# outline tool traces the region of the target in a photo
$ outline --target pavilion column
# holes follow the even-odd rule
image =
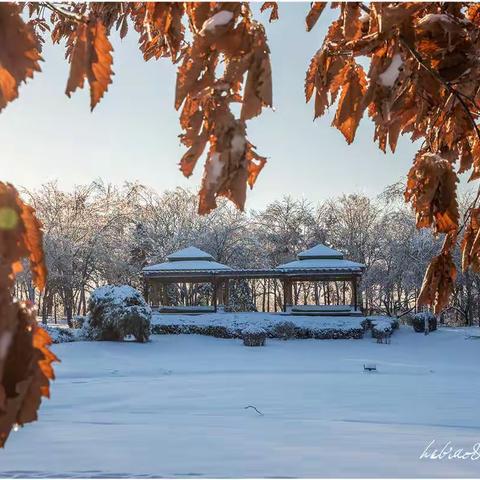
[[[149,301],[149,283],[147,279],[144,279],[142,283],[143,283],[143,295],[145,300],[148,305]]]
[[[287,307],[292,305],[293,303],[292,285],[293,285],[291,280],[286,279],[282,281],[284,297],[284,302],[283,309],[285,313],[287,311]]]
[[[223,289],[223,304],[224,306],[228,306],[229,304],[229,280],[228,278],[224,280]]]
[[[167,306],[169,305],[168,292],[168,285],[169,284],[161,282],[163,283],[160,283],[160,289],[161,301],[163,306]]]
[[[215,280],[212,282],[213,290],[213,294],[212,298],[213,306],[216,313],[217,310],[217,298],[218,290],[216,281]]]
[[[352,284],[352,303],[355,311],[356,311],[358,307],[358,303],[357,284],[357,278],[355,277],[353,277],[351,282]]]
[[[223,282],[220,280],[215,279],[212,283],[213,285],[213,304],[215,312],[217,312],[218,304],[222,305],[223,303]]]

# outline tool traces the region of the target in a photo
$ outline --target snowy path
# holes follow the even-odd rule
[[[426,337],[402,327],[393,337],[391,346],[377,344],[370,338],[359,340],[315,340],[269,341],[265,348],[245,348],[240,341],[197,336],[155,336],[149,345],[83,342],[55,345],[54,350],[62,359],[51,400],[43,402],[40,422],[29,425],[12,435],[0,457],[0,476],[70,476],[74,477],[165,476],[171,477],[268,476],[480,476],[480,460],[419,460],[420,453],[434,439],[440,447],[450,440],[457,448],[471,449],[480,439],[480,385],[479,374],[480,340],[465,339],[466,331],[440,330]],[[364,362],[377,362],[379,373],[365,374],[362,367]],[[246,405],[255,405],[264,415],[260,415]]]

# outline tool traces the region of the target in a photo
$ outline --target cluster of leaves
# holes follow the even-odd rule
[[[0,447],[3,446],[14,424],[20,425],[36,420],[37,412],[42,396],[49,396],[49,380],[55,378],[51,363],[57,359],[47,348],[52,343],[47,332],[37,326],[35,310],[29,303],[16,301],[11,294],[16,274],[22,270],[22,259],[28,256],[34,283],[40,290],[45,286],[46,272],[43,255],[41,226],[34,214],[33,209],[22,202],[13,186],[0,182]]]
[[[251,188],[267,160],[256,153],[255,148],[246,138],[246,121],[260,114],[263,108],[272,106],[272,85],[269,52],[264,27],[253,19],[249,3],[231,2],[167,2],[63,3],[58,6],[48,2],[28,2],[22,7],[28,9],[29,22],[22,21],[21,8],[12,3],[0,4],[0,103],[0,110],[10,101],[18,97],[18,85],[40,70],[39,66],[41,46],[48,33],[54,43],[65,42],[70,71],[65,93],[69,96],[88,81],[92,111],[108,89],[112,79],[113,49],[109,39],[112,29],[118,30],[122,39],[131,26],[138,32],[140,49],[145,59],[167,57],[178,64],[175,106],[180,112],[180,123],[183,130],[180,141],[188,148],[179,165],[184,176],[190,176],[199,158],[206,150],[206,160],[199,200],[199,213],[204,214],[217,207],[217,196],[226,196],[242,210],[245,203],[247,183]],[[271,9],[270,20],[278,18],[277,6],[272,1],[263,5],[262,10]],[[237,118],[230,107],[232,103],[241,103],[240,113]]]
[[[416,212],[418,228],[429,227],[437,234],[445,234],[445,241],[440,254],[433,259],[426,273],[418,303],[432,305],[437,313],[447,304],[456,276],[456,271],[452,258],[452,251],[458,236],[465,227],[462,244],[464,270],[470,267],[480,272],[480,211],[476,206],[478,199],[472,205],[462,223],[459,217],[456,192],[459,173],[472,171],[470,181],[480,177],[480,133],[477,123],[480,112],[480,5],[461,2],[364,3],[359,2],[345,3],[334,2],[331,7],[339,9],[339,17],[331,24],[323,44],[313,58],[306,76],[305,90],[307,102],[314,97],[315,118],[320,116],[338,100],[333,126],[339,129],[348,143],[352,142],[362,116],[367,112],[375,126],[374,140],[384,153],[388,147],[394,152],[400,134],[410,134],[412,141],[423,140],[408,176],[405,196]],[[312,28],[325,5],[316,2],[307,18],[308,27]],[[362,66],[370,65],[367,73]]]

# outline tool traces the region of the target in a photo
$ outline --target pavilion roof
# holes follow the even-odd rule
[[[298,254],[298,258],[302,260],[305,259],[344,259],[344,254],[332,248],[322,244],[318,244],[313,247]]]
[[[167,256],[167,261],[162,263],[151,265],[143,268],[142,271],[146,274],[170,274],[178,272],[212,273],[217,271],[232,270],[229,266],[216,262],[211,255],[195,247],[191,246],[190,247],[177,251]]]
[[[366,266],[359,263],[344,259],[344,255],[340,252],[332,248],[326,246],[322,244],[319,244],[303,252],[299,253],[296,260],[277,266],[275,270],[287,271],[294,270],[323,271],[348,271],[355,272],[362,271]]]
[[[214,260],[213,256],[208,253],[203,251],[196,247],[191,246],[186,248],[185,248],[172,253],[167,256],[167,260],[171,262],[176,261],[184,261],[201,260],[212,261]]]

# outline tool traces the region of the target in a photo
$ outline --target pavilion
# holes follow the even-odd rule
[[[284,311],[290,310],[292,314],[299,313],[348,313],[360,313],[358,307],[358,283],[366,266],[362,264],[344,259],[344,255],[340,252],[322,244],[319,244],[298,254],[297,260],[277,266],[275,270],[281,272],[284,295]],[[300,306],[294,305],[292,289],[295,283],[301,281],[318,282],[322,281],[349,283],[351,287],[351,304],[341,306],[319,305],[304,305]],[[344,304],[345,302],[345,290],[344,292]]]
[[[366,266],[345,259],[342,253],[324,245],[320,244],[299,254],[296,260],[278,266],[272,269],[235,269],[217,262],[211,255],[195,247],[189,247],[170,254],[166,262],[145,267],[142,271],[144,279],[147,301],[162,312],[201,313],[207,311],[217,311],[218,305],[229,305],[229,280],[277,279],[282,283],[283,312],[295,315],[357,315],[361,313],[358,306],[358,283]],[[340,282],[343,286],[343,305],[295,305],[294,286],[300,282]],[[208,305],[188,305],[178,306],[170,305],[167,291],[170,284],[210,284],[212,294]],[[350,303],[346,305],[345,285],[350,284],[349,293]]]
[[[147,297],[154,305],[159,306],[162,311],[170,311],[189,310],[190,305],[185,305],[185,308],[176,308],[169,305],[168,293],[167,289],[170,284],[201,284],[206,283],[212,285],[213,294],[211,298],[211,308],[202,308],[206,311],[217,310],[217,304],[219,300],[223,303],[228,303],[228,298],[223,301],[221,288],[225,280],[219,279],[219,273],[224,272],[232,271],[231,268],[215,261],[211,255],[191,245],[190,247],[177,251],[167,256],[167,262],[144,267],[142,271],[146,286]],[[196,310],[202,310],[197,306]]]

